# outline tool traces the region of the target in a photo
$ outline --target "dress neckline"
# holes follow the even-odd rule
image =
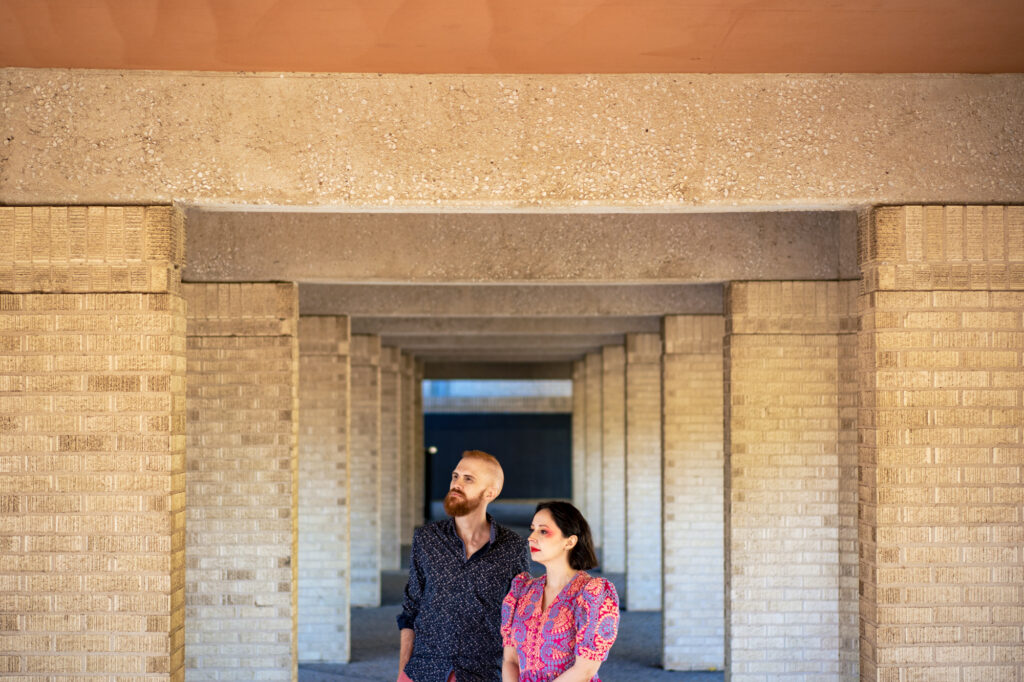
[[[553,606],[557,603],[562,600],[563,595],[583,576],[584,580],[590,576],[583,570],[579,570],[567,583],[559,592],[546,608],[543,605],[547,579],[546,573],[539,578],[540,586],[540,598],[537,602],[536,610],[541,611],[542,615],[549,614]]]

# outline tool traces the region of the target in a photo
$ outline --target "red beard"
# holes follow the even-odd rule
[[[475,511],[483,503],[483,494],[472,501],[463,495],[457,497],[453,496],[454,491],[450,491],[446,496],[443,503],[445,512],[450,516],[455,517],[460,517],[465,516]]]

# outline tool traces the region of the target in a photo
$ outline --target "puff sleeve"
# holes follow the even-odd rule
[[[527,572],[523,572],[513,578],[510,589],[503,601],[501,611],[501,625],[500,629],[503,646],[516,646],[512,635],[513,623],[518,602],[526,591],[528,583],[532,576]]]
[[[619,624],[619,607],[617,593],[613,584],[604,578],[591,578],[577,596],[577,630],[575,652],[575,657],[598,661],[604,661],[607,657],[610,649],[616,638]]]

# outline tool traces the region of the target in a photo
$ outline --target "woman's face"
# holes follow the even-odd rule
[[[531,558],[535,561],[546,565],[554,561],[564,560],[568,563],[568,555],[576,540],[575,536],[566,537],[555,523],[550,511],[545,508],[536,513],[531,524],[531,533],[528,539],[530,544]]]

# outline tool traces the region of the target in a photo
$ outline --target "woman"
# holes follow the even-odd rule
[[[570,503],[553,501],[539,504],[532,522],[529,540],[532,558],[546,567],[546,575],[534,579],[526,572],[517,575],[502,605],[503,682],[600,682],[597,673],[616,637],[619,618],[618,599],[614,586],[607,579],[590,577],[585,571],[597,565],[589,526],[580,512]]]

